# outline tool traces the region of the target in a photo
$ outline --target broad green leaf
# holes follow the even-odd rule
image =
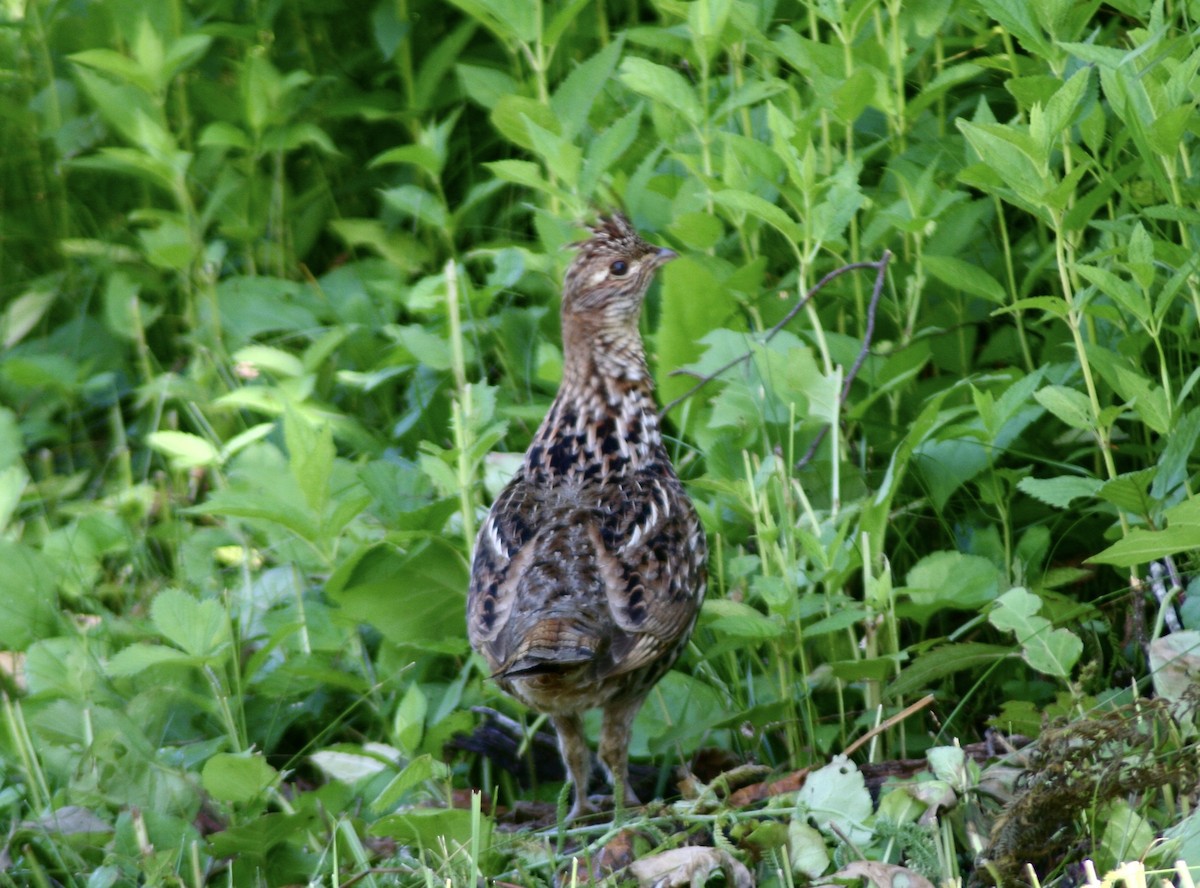
[[[285,414],[283,427],[289,462],[289,470],[313,515],[323,517],[331,495],[330,486],[335,456],[332,429],[328,423],[311,422],[290,408]]]
[[[703,118],[703,111],[692,85],[678,71],[639,57],[629,56],[622,61],[619,78],[629,88],[652,102],[664,105],[681,114],[688,123],[697,127]]]
[[[829,853],[821,833],[798,818],[791,818],[788,823],[788,857],[794,873],[814,882],[828,869],[830,862]]]
[[[138,642],[122,649],[109,659],[105,670],[108,675],[115,677],[125,677],[138,674],[148,669],[168,664],[185,665],[198,665],[204,661],[182,651],[162,645]]]
[[[55,576],[44,555],[35,549],[6,539],[0,539],[0,562],[6,566],[0,573],[0,650],[23,651],[36,641],[56,634],[59,621]]]
[[[155,77],[135,60],[112,50],[103,48],[97,48],[74,53],[68,56],[69,60],[79,65],[85,65],[135,87],[147,94],[154,94],[157,88]]]
[[[1142,528],[1134,528],[1122,539],[1086,560],[1093,563],[1108,564],[1121,568],[1143,564],[1183,552],[1200,549],[1200,527],[1192,525],[1181,525],[1160,530],[1149,530]]]
[[[1039,206],[1043,196],[1050,189],[1051,181],[1045,169],[1046,157],[1037,158],[1038,148],[1027,134],[1013,127],[996,124],[979,125],[960,118],[957,125],[981,159],[997,176],[1033,209]]]
[[[261,867],[270,852],[278,846],[304,840],[315,830],[319,830],[324,820],[315,808],[296,814],[265,813],[207,837],[210,853],[220,857],[239,858],[258,862]],[[226,772],[222,766],[216,774],[221,784],[225,784]],[[227,776],[234,777],[239,776],[235,772]]]
[[[392,735],[397,746],[410,757],[418,751],[424,731],[426,715],[428,710],[428,701],[417,682],[412,682],[398,704],[392,722]]]
[[[837,825],[839,835],[855,842],[866,840],[871,834],[866,822],[874,808],[862,774],[853,763],[839,756],[831,763],[809,773],[797,796],[797,813],[827,834],[832,834],[832,826]]]
[[[398,187],[384,190],[381,194],[386,205],[407,217],[414,218],[430,229],[441,232],[448,229],[448,211],[439,197],[424,189],[414,185],[403,185]]]
[[[1023,649],[1023,657],[1030,666],[1045,674],[1065,679],[1069,677],[1082,652],[1082,641],[1067,629],[1053,629],[1050,622],[1037,614],[1042,605],[1041,598],[1018,586],[1001,595],[988,615],[989,622],[1002,631],[1014,632]]]
[[[1144,326],[1148,326],[1152,320],[1150,303],[1145,294],[1138,286],[1117,276],[1109,270],[1077,262],[1075,269],[1081,276],[1113,299],[1124,309],[1129,312]]]
[[[1125,511],[1136,515],[1149,516],[1154,511],[1155,505],[1149,494],[1149,489],[1154,477],[1155,469],[1149,468],[1126,473],[1104,483],[1097,492],[1097,496]]]
[[[906,597],[921,606],[949,607],[962,610],[978,609],[996,597],[1000,578],[998,570],[992,562],[984,557],[952,551],[938,551],[923,557],[908,572],[904,586],[894,590],[897,597]]]
[[[242,754],[222,753],[213,756],[205,763],[201,772],[201,782],[206,792],[219,801],[244,804],[261,800],[266,792],[276,781],[279,775],[260,753],[247,753]]]
[[[223,652],[231,641],[228,616],[220,603],[214,599],[198,600],[180,589],[165,589],[156,595],[151,605],[150,614],[155,628],[160,634],[187,654],[200,658],[211,658]]]
[[[1004,304],[1008,297],[1003,287],[988,272],[976,265],[955,257],[925,254],[924,259],[925,266],[938,280],[947,285],[998,304]]]
[[[28,471],[22,465],[10,465],[5,468],[0,469],[0,533],[8,528],[9,524],[29,481]]]
[[[780,621],[765,615],[749,605],[727,599],[707,599],[703,607],[704,622],[714,631],[740,638],[757,639],[777,638],[782,636],[785,628]]]
[[[1087,396],[1075,389],[1060,385],[1048,385],[1035,393],[1034,397],[1047,411],[1072,428],[1085,431],[1092,431],[1095,427],[1090,405]]]
[[[1100,831],[1095,860],[1099,872],[1110,872],[1124,861],[1137,860],[1158,843],[1157,830],[1123,798],[1109,804],[1103,816],[1103,827]],[[1121,879],[1127,884],[1133,880],[1132,876],[1128,881]]]
[[[408,553],[401,553],[390,545],[380,544],[362,550],[343,562],[326,584],[326,593],[341,606],[343,614],[351,621],[369,623],[395,644],[438,653],[460,653],[466,650],[465,610],[468,575],[464,557],[442,542],[431,541],[421,544]]]
[[[692,376],[674,375],[679,369],[695,362],[704,351],[701,339],[726,324],[736,315],[737,304],[713,272],[713,263],[702,257],[683,256],[669,264],[662,272],[662,309],[658,328],[655,332],[654,349],[656,380],[663,403],[667,403],[690,389],[696,381]],[[713,393],[709,390],[698,393],[696,402],[701,403]],[[688,408],[677,408],[676,417],[681,415],[680,411]]]
[[[1104,483],[1098,479],[1075,475],[1044,479],[1029,477],[1022,478],[1016,486],[1019,490],[1043,502],[1061,509],[1067,508],[1075,499],[1095,496]]]
[[[6,350],[11,348],[24,339],[27,334],[36,328],[59,295],[54,290],[34,288],[25,292],[11,301],[0,315],[0,342]]]
[[[528,122],[532,122],[548,132],[560,134],[559,123],[552,110],[548,106],[528,97],[514,94],[502,96],[492,108],[490,119],[493,125],[509,142],[530,151],[534,150],[534,143],[529,130]]]
[[[714,193],[713,198],[716,203],[738,214],[744,214],[767,224],[779,231],[783,236],[794,243],[799,243],[803,238],[803,229],[784,210],[756,195],[740,190],[727,189]],[[742,221],[735,217],[734,222]]]
[[[610,79],[622,52],[624,41],[623,35],[608,44],[593,56],[573,69],[556,89],[549,103],[560,123],[562,137],[573,141],[586,127],[589,115],[596,100]],[[570,4],[577,9],[580,2]]]
[[[942,645],[926,653],[921,654],[888,685],[886,693],[889,699],[904,697],[929,689],[940,679],[956,672],[993,665],[998,661],[1016,656],[1013,647],[971,642],[966,643]]]
[[[455,65],[455,71],[466,95],[483,108],[491,109],[496,106],[502,97],[518,93],[520,88],[518,83],[507,72],[494,68],[480,66],[463,62]]]
[[[296,377],[304,374],[304,366],[300,359],[290,353],[273,347],[262,345],[250,345],[237,350],[232,357],[235,362],[250,365],[257,369],[267,370],[279,376],[288,377]]]
[[[170,459],[173,468],[180,470],[218,465],[223,461],[220,452],[209,441],[194,434],[170,430],[152,432],[146,439],[149,446]]]
[[[643,103],[639,102],[630,112],[618,119],[588,143],[579,182],[580,196],[589,196],[594,193],[601,178],[625,153],[631,146],[636,138],[642,115]]]
[[[372,811],[381,812],[389,809],[401,801],[410,790],[431,780],[446,781],[451,778],[451,770],[446,764],[427,753],[412,759],[384,788],[371,805]]]

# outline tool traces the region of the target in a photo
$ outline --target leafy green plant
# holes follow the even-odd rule
[[[977,800],[986,782],[969,758],[945,750],[991,724],[1038,734],[1044,713],[1110,726],[1109,707],[1153,692],[1172,702],[1170,755],[1194,753],[1194,706],[1185,698],[1195,607],[1195,326],[1200,309],[1195,248],[1197,50],[1187,3],[817,2],[707,0],[626,5],[478,0],[315,6],[103,2],[6,7],[0,32],[0,232],[0,688],[0,813],[13,825],[0,856],[0,881],[13,884],[376,882],[542,884],[617,852],[607,826],[509,834],[493,827],[516,801],[558,799],[559,780],[530,774],[536,724],[494,690],[464,641],[462,610],[469,550],[478,518],[539,422],[562,372],[556,330],[557,286],[578,221],[615,203],[680,255],[651,299],[643,327],[664,405],[742,355],[749,355],[665,412],[672,454],[713,540],[711,591],[692,647],[651,698],[636,724],[634,756],[658,767],[657,794],[671,793],[674,766],[700,767],[706,747],[811,779],[757,807],[735,802],[729,776],[708,775],[678,802],[632,819],[640,858],[678,849],[690,831],[712,846],[709,868],[750,866],[765,885],[825,879],[853,864],[907,865],[937,880],[962,876],[1000,810]],[[1092,805],[1081,788],[1073,820],[1103,868],[1140,855],[1157,835],[1186,858],[1196,846],[1182,799],[1158,790]],[[479,725],[479,705],[518,726],[516,766],[448,751]],[[925,756],[929,767],[871,800],[857,784],[876,762]],[[877,260],[893,253],[877,311],[867,273],[838,276],[793,316],[799,298],[834,268]],[[936,711],[890,720],[930,692]],[[855,766],[829,760],[869,734]]]

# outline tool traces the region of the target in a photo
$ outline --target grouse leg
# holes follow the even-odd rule
[[[644,694],[636,697],[611,702],[603,709],[603,721],[598,751],[600,760],[613,786],[615,804],[620,807],[641,805],[628,782],[628,752],[632,724],[645,699]]]
[[[574,800],[566,820],[570,821],[585,813],[594,813],[595,809],[588,799],[588,790],[591,767],[591,753],[584,734],[582,718],[577,714],[551,716],[551,721],[557,732],[560,752],[569,774],[574,792]]]

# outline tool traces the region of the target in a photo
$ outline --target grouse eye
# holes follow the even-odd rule
[[[615,260],[610,266],[610,271],[614,276],[621,277],[627,274],[628,270],[628,266],[626,262],[622,260]]]

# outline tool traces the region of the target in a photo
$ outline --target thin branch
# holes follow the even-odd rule
[[[862,345],[854,363],[846,376],[838,402],[838,413],[848,400],[851,387],[869,352],[872,343],[878,304],[881,297],[886,276],[886,269],[892,255],[886,248],[881,258],[876,264],[877,274],[867,312],[866,324]],[[796,466],[797,471],[806,466],[813,458],[828,432],[830,426],[826,425],[821,428]]]
[[[848,398],[851,385],[869,352],[874,330],[876,312],[886,274],[886,268],[893,254],[886,249],[878,261],[852,263],[829,272],[817,283],[774,325],[764,334],[758,344],[766,344],[789,323],[809,302],[812,298],[832,280],[851,271],[867,268],[876,268],[877,276],[868,311],[866,329],[862,348],[845,380],[838,404],[839,410]],[[664,406],[660,412],[661,417],[730,369],[750,360],[754,353],[750,350],[703,377],[687,391]],[[809,461],[829,428],[825,426],[798,465],[803,466]],[[674,371],[673,375],[685,371]]]

